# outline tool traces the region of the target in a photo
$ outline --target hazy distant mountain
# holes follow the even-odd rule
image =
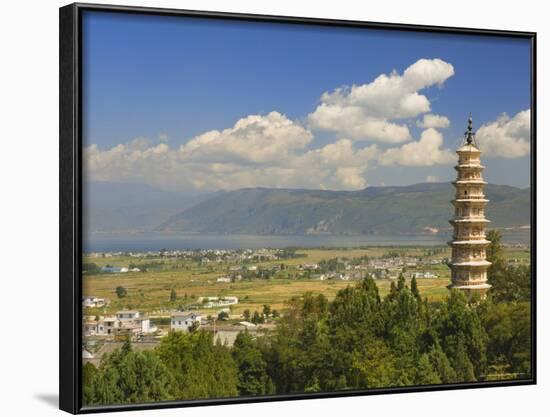
[[[84,227],[87,232],[125,232],[148,231],[152,230],[160,224],[188,207],[214,195],[215,194],[184,194],[165,191],[159,188],[143,184],[131,183],[91,182],[86,184],[83,200],[84,220]]]
[[[380,234],[395,235],[423,233],[426,228],[449,229],[448,219],[452,217],[453,211],[450,201],[453,197],[453,187],[448,183],[427,183],[400,187],[369,187],[360,191],[330,191],[254,188],[221,193],[185,209],[159,226],[158,231],[215,233],[222,234],[284,234]],[[491,201],[487,210],[487,216],[492,222],[490,226],[518,226],[530,224],[530,190],[508,186],[488,185],[485,193]]]

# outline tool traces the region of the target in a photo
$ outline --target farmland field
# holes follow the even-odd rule
[[[313,278],[299,268],[304,264],[319,264],[335,258],[348,264],[360,258],[381,259],[388,256],[405,256],[426,261],[443,259],[451,255],[447,247],[437,247],[435,252],[425,247],[371,247],[366,248],[320,249],[296,249],[296,257],[245,263],[243,267],[254,266],[261,270],[277,270],[268,278],[250,278],[228,282],[216,282],[217,278],[226,275],[230,268],[239,266],[239,262],[229,261],[204,263],[199,261],[174,257],[157,256],[139,257],[129,255],[84,257],[83,264],[94,264],[99,268],[107,266],[139,268],[140,272],[112,273],[83,273],[83,294],[106,298],[111,301],[107,307],[99,309],[87,309],[86,314],[104,314],[123,309],[136,309],[153,316],[165,316],[172,310],[197,304],[198,297],[214,297],[235,296],[239,298],[239,304],[231,306],[231,314],[240,314],[246,309],[260,311],[265,303],[280,311],[285,309],[285,301],[308,292],[321,293],[331,300],[339,290],[355,283],[351,280],[333,279],[322,280]],[[448,293],[446,286],[450,283],[449,268],[443,263],[401,268],[407,277],[418,271],[431,271],[437,278],[421,278],[417,280],[419,289],[422,295],[433,301],[444,299]],[[518,248],[505,248],[505,258],[521,263],[529,263],[529,249]],[[376,279],[382,296],[386,294],[396,277]],[[124,287],[128,293],[122,298],[117,298],[116,287]],[[202,309],[197,310],[214,314],[216,309]],[[176,294],[175,300],[170,298],[173,289]]]

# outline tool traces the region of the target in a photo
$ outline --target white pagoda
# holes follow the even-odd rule
[[[452,202],[455,208],[454,219],[449,222],[454,226],[453,240],[448,243],[452,249],[452,258],[450,263],[452,284],[448,288],[454,288],[465,292],[469,299],[473,293],[479,294],[481,298],[485,297],[488,290],[491,286],[487,283],[487,270],[491,263],[486,260],[486,249],[490,243],[485,237],[485,226],[490,221],[485,218],[485,208],[488,201],[483,192],[486,183],[482,177],[483,166],[480,161],[481,151],[476,147],[475,136],[472,127],[472,119],[470,115],[467,130],[464,135],[464,141],[461,147],[456,151],[458,155],[458,163],[455,167],[457,178],[453,183],[456,189],[455,198]]]

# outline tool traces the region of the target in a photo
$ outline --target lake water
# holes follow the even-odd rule
[[[178,235],[156,234],[110,235],[94,236],[84,241],[84,252],[149,251],[158,251],[162,249],[173,250],[214,249],[271,248],[298,247],[347,247],[370,246],[427,246],[444,245],[451,238],[450,234],[389,236],[377,235],[342,236],[318,235],[303,235],[281,236],[224,235]],[[513,232],[504,232],[503,239],[505,243],[516,243],[529,244],[529,231],[515,231]]]

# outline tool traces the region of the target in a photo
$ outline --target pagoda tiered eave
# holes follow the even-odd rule
[[[485,218],[477,218],[471,217],[469,218],[461,218],[449,220],[449,223],[453,224],[458,223],[490,223],[490,220],[489,220]]]
[[[470,179],[468,180],[457,180],[452,182],[453,185],[458,185],[456,184],[465,185],[469,185],[467,184],[476,185],[486,185],[487,183],[487,182],[483,180]]]
[[[454,240],[447,242],[449,246],[453,246],[455,245],[460,246],[464,245],[465,246],[470,245],[472,246],[489,245],[491,242],[485,239],[481,239],[477,240]]]
[[[451,203],[459,202],[458,203],[470,202],[477,203],[475,202],[484,203],[488,203],[490,200],[484,198],[480,198],[472,199],[474,198],[469,198],[467,199],[459,199],[451,200]]]
[[[466,168],[478,168],[485,169],[485,166],[480,164],[459,164],[455,166],[454,165],[454,169],[458,171],[459,169]]]
[[[486,283],[482,283],[478,284],[472,284],[468,285],[460,284],[457,285],[453,284],[449,285],[449,288],[453,289],[466,290],[487,290],[491,288],[491,285]]]
[[[476,261],[450,262],[450,265],[460,267],[487,267],[491,265],[491,262],[484,260],[479,260],[481,261]]]

